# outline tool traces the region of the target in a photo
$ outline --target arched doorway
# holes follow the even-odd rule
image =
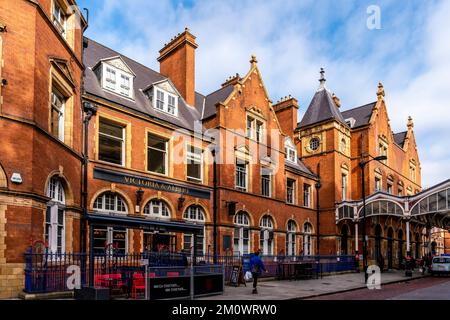
[[[388,269],[392,269],[393,267],[393,233],[394,233],[392,228],[390,228],[388,229],[387,238],[387,242],[388,240],[387,247],[387,253],[388,265]]]
[[[379,262],[381,257],[381,243],[382,229],[380,225],[377,225],[375,228],[375,251],[374,249],[375,257],[375,261]]]
[[[348,255],[348,245],[349,229],[347,224],[345,224],[342,226],[341,233],[341,255]]]

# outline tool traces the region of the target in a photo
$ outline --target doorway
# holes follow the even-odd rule
[[[145,252],[159,252],[163,251],[176,252],[176,236],[171,234],[164,234],[148,232],[144,232],[144,236],[143,243]]]
[[[375,228],[375,261],[378,263],[380,261],[381,255],[381,240],[382,230],[380,225],[377,225]]]
[[[345,223],[342,227],[341,232],[341,255],[348,255],[348,240],[349,230],[347,225]]]

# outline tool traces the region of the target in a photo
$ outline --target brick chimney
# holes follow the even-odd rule
[[[294,136],[294,132],[297,126],[297,113],[299,108],[298,101],[293,97],[289,95],[289,96],[283,98],[278,101],[273,107],[276,114],[281,127],[282,131],[289,136],[292,137]]]
[[[160,55],[158,59],[160,63],[160,73],[165,76],[171,79],[174,84],[189,106],[195,106],[195,50],[198,46],[196,43],[196,37],[190,33],[189,29],[186,27],[184,32],[176,36],[159,51]]]

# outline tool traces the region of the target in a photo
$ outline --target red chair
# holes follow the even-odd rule
[[[134,299],[136,299],[138,290],[139,291],[145,291],[145,279],[143,275],[141,274],[133,274],[133,281],[131,297]]]
[[[167,272],[167,277],[177,277],[179,276],[179,272]]]
[[[94,278],[94,286],[103,287],[107,286],[105,284],[105,275],[95,275]]]

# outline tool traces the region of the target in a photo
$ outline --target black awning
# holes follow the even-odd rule
[[[166,232],[176,232],[193,233],[197,234],[203,231],[204,226],[191,223],[179,222],[156,220],[150,220],[142,218],[125,216],[116,216],[104,214],[88,214],[88,220],[90,225],[97,226],[123,227],[153,231]]]

